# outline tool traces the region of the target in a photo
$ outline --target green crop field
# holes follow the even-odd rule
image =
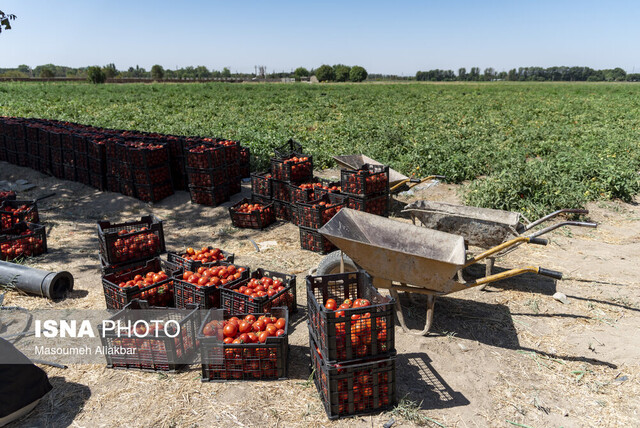
[[[474,180],[466,189],[465,199],[468,204],[521,211],[533,216],[554,208],[580,206],[589,200],[618,198],[628,201],[640,191],[640,84],[572,83],[515,83],[500,82],[472,84],[337,84],[333,85],[281,84],[133,84],[111,85],[22,83],[0,83],[0,115],[58,119],[106,127],[188,135],[218,136],[240,140],[251,148],[257,167],[265,168],[272,148],[291,138],[298,140],[314,157],[317,166],[331,166],[331,155],[362,152],[405,173],[436,174],[446,175],[451,182]]]

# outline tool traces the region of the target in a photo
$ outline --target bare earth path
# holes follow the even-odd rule
[[[329,422],[312,383],[308,382],[308,338],[305,315],[304,276],[322,257],[299,249],[298,228],[282,222],[261,232],[231,228],[226,207],[210,208],[190,204],[188,194],[182,191],[154,206],[117,194],[100,192],[77,183],[59,180],[22,168],[0,162],[0,180],[27,179],[38,187],[20,196],[33,197],[56,191],[57,195],[40,203],[41,216],[48,227],[49,253],[30,262],[35,267],[70,270],[76,278],[76,290],[70,298],[57,303],[8,291],[4,304],[35,308],[105,308],[97,260],[96,220],[130,219],[150,212],[163,219],[168,249],[213,244],[235,253],[239,264],[265,267],[298,274],[298,302],[302,308],[294,318],[291,336],[290,380],[277,382],[227,383],[201,383],[199,366],[175,375],[112,370],[99,365],[73,366],[65,370],[45,367],[55,388],[28,418],[9,426],[101,427],[126,426],[381,426],[393,417],[398,427],[430,423],[427,417],[447,427],[514,427],[509,421],[533,427],[638,426],[640,419],[640,220],[640,205],[612,202],[591,204],[591,219],[600,223],[599,228],[553,232],[549,247],[524,246],[496,262],[499,269],[533,264],[564,272],[565,280],[557,282],[530,274],[497,283],[482,291],[472,289],[437,300],[434,332],[428,337],[409,336],[396,329],[399,395],[417,403],[418,409],[407,405],[404,417],[387,413]],[[458,186],[442,185],[418,191],[414,198],[457,201]],[[425,314],[421,306],[413,306],[408,300],[402,300],[410,315],[409,322],[417,328]],[[247,238],[257,242],[276,241],[277,247],[258,253]],[[564,305],[551,297],[557,290],[567,295],[570,303]]]

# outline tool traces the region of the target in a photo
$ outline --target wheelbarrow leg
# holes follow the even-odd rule
[[[485,276],[491,276],[492,274],[495,258],[493,257],[488,257],[486,261]],[[484,290],[487,284],[479,286],[480,291]]]
[[[415,333],[409,330],[405,322],[403,312],[398,293],[395,289],[391,288],[389,291],[393,299],[394,297],[398,320],[404,332],[420,336],[426,336],[429,332],[431,328],[433,321],[433,317],[435,301],[435,295],[427,295],[426,314],[426,320],[424,329],[420,333]]]

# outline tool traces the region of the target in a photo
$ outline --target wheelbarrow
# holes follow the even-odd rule
[[[408,177],[395,170],[389,168],[389,179],[390,193],[394,194],[400,191],[409,189],[427,181],[438,179],[443,179],[446,177],[439,175],[433,175],[422,178]],[[356,155],[333,156],[333,158],[339,166],[353,170],[361,169],[365,164],[374,165],[383,165],[383,164],[365,155],[360,154]]]
[[[425,328],[418,334],[426,336],[432,325],[435,300],[436,296],[441,296],[530,272],[560,280],[562,273],[538,267],[529,266],[510,270],[461,283],[455,279],[457,272],[499,252],[524,242],[546,246],[547,240],[540,238],[521,236],[515,237],[467,260],[465,242],[462,236],[425,228],[350,209],[342,209],[318,231],[355,262],[358,268],[362,268],[373,277],[373,285],[377,288],[386,288],[395,300],[396,310],[400,324],[405,332],[409,332],[404,319],[397,291],[427,295]]]
[[[564,213],[579,214],[588,214],[589,210],[577,209],[562,209],[551,213],[532,222],[528,221],[522,214],[515,212],[421,200],[407,205],[402,212],[409,214],[414,224],[418,223],[427,228],[455,234],[463,236],[466,244],[486,249],[494,247],[509,240],[526,234],[531,238],[539,237],[551,231],[564,226],[597,227],[596,223],[572,221],[559,222],[533,232],[530,231],[535,227]],[[486,268],[486,275],[490,275],[496,258],[516,248],[514,246],[487,259]]]

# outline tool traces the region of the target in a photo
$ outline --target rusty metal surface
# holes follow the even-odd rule
[[[360,154],[358,155],[354,155],[334,156],[333,158],[341,167],[355,170],[360,168],[366,163],[374,165],[382,165],[381,163],[364,155]],[[408,177],[390,168],[389,171],[389,179],[390,187],[401,181],[408,179]]]
[[[424,227],[462,236],[469,245],[485,248],[490,248],[519,235],[518,231],[523,227],[520,221],[520,214],[513,212],[451,204],[439,202],[420,200],[407,205],[403,211],[408,213],[415,219],[419,220]]]
[[[465,263],[466,259],[464,240],[461,236],[446,233],[392,220],[386,218],[349,209],[343,209],[318,231],[375,278],[405,283],[447,293],[464,287],[451,279]]]

